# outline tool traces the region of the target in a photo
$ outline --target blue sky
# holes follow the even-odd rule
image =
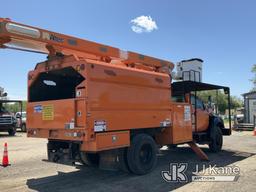
[[[1,1],[1,8],[0,17],[6,17],[10,18],[14,21],[82,38],[117,47],[126,50],[135,51],[144,54],[169,60],[174,62],[195,57],[201,58],[205,61],[203,65],[203,81],[205,82],[229,86],[233,95],[239,96],[243,93],[248,91],[253,87],[249,79],[253,77],[252,73],[250,72],[252,65],[256,63],[256,10],[255,12],[256,2],[252,0],[217,0],[213,1],[209,0],[195,0],[191,1],[179,0],[132,0],[128,1],[114,0],[88,0],[58,1],[47,0],[39,1],[29,0],[25,1],[15,0]],[[8,50],[0,50],[0,86],[4,87],[9,94],[9,98],[26,98],[27,88],[26,76],[29,70],[33,69],[36,63],[45,60],[45,56],[32,53],[21,52]],[[150,16],[156,22],[157,28],[150,32],[140,33],[135,33],[131,28],[132,25],[131,20],[143,15]]]

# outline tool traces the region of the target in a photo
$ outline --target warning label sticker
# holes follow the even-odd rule
[[[34,113],[42,113],[42,105],[37,105],[35,106],[34,107]]]
[[[184,106],[184,121],[191,121],[191,113],[190,106]]]
[[[104,120],[97,120],[95,121],[94,122],[94,130],[95,132],[106,131],[106,121]]]
[[[42,114],[42,119],[45,120],[53,120],[54,118],[54,109],[53,105],[45,105],[44,107],[43,105]]]

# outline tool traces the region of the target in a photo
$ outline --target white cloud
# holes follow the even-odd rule
[[[153,30],[157,30],[158,28],[156,22],[150,17],[152,16],[147,16],[141,15],[143,16],[136,17],[136,18],[131,20],[132,25],[131,28],[135,33],[152,32]]]

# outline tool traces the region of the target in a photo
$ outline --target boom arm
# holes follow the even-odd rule
[[[111,61],[112,59],[116,59],[120,60],[126,64],[130,64],[137,63],[152,67],[156,69],[163,67],[166,67],[172,70],[174,66],[171,62],[143,55],[133,52],[127,51],[123,51],[117,48],[93,42],[58,33],[14,22],[9,19],[0,18],[0,48],[8,48],[36,52],[46,54],[50,56],[54,56],[59,53],[66,55],[74,55],[83,57],[86,54],[90,54],[101,58],[105,61]]]

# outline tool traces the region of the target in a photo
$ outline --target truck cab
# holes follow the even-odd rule
[[[207,129],[209,125],[209,117],[211,114],[204,103],[203,102],[200,98],[195,96],[196,95],[190,94],[190,102],[192,106],[193,122],[193,128],[192,126],[193,132],[201,132],[207,130]],[[196,115],[196,120],[195,117],[195,113]],[[195,120],[196,122],[196,127],[195,124]]]
[[[172,89],[174,97],[184,98],[179,101],[184,101],[190,103],[192,106],[192,122],[193,138],[197,143],[202,144],[207,144],[211,152],[217,152],[221,150],[223,142],[223,135],[231,135],[230,100],[230,95],[229,88],[227,87],[216,85],[199,82],[193,81],[180,81],[172,83]],[[227,99],[229,104],[229,127],[225,129],[224,121],[215,111],[211,101],[209,100],[207,104],[202,101],[197,95],[199,91],[208,91],[211,90],[223,90],[226,95],[227,95]]]

